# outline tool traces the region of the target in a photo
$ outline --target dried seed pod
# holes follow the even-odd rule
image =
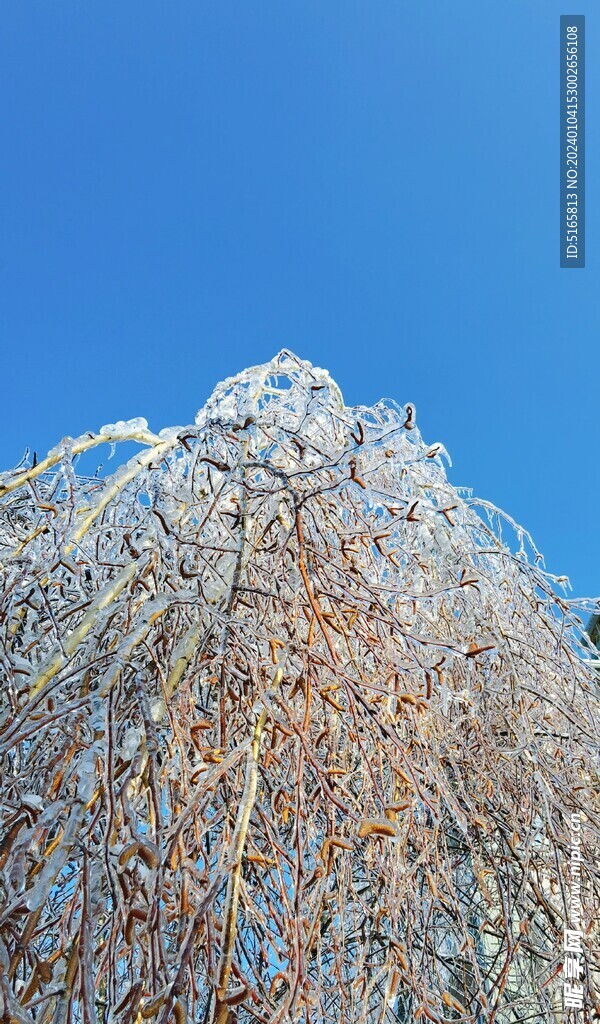
[[[411,800],[405,800],[384,805],[384,811],[385,815],[389,820],[393,822],[397,820],[397,814],[411,807]]]
[[[164,1004],[165,998],[165,992],[164,990],[148,1000],[141,1009],[141,1017],[144,1019],[149,1019],[156,1016]]]
[[[126,942],[130,947],[133,943],[135,934],[135,916],[130,912],[128,913],[124,929],[124,937]]]
[[[407,404],[406,407],[406,418],[403,424],[404,429],[409,430],[414,429],[415,425],[415,410],[413,405]]]
[[[40,979],[46,984],[49,984],[52,980],[54,974],[52,965],[46,960],[40,960],[37,964],[37,968]]]
[[[148,868],[155,869],[159,863],[159,852],[155,845],[147,843],[139,843],[138,855]]]
[[[420,1004],[415,1011],[415,1020],[419,1020],[423,1017],[435,1024],[441,1024],[441,1019],[438,1015],[434,1013],[432,1009],[425,1004]]]
[[[250,863],[254,863],[259,864],[265,866],[273,866],[276,862],[273,858],[267,857],[261,854],[252,854],[250,853],[245,855],[245,859]]]
[[[481,644],[479,645],[474,642],[471,642],[468,647],[466,651],[464,652],[466,657],[470,658],[478,656],[478,655],[487,651],[493,650],[495,646],[494,644]]]
[[[372,835],[392,837],[396,836],[397,832],[395,828],[389,821],[385,819],[363,819],[360,823],[357,835],[361,838]]]
[[[353,850],[354,844],[348,840],[342,837],[333,835],[327,838],[324,843],[320,853],[321,860],[327,865],[333,849]]]
[[[174,1024],[186,1024],[186,1012],[184,1007],[181,1001],[177,1000],[174,1005],[172,1011],[172,1015]]]
[[[203,758],[206,763],[213,764],[220,764],[224,759],[223,754],[219,748],[214,748],[203,752]]]
[[[204,731],[212,729],[214,727],[214,723],[206,719],[202,719],[197,721],[192,725],[190,727],[190,733],[194,733],[198,731]]]
[[[118,863],[120,867],[125,867],[129,860],[138,853],[139,847],[140,845],[138,841],[134,841],[125,846],[121,852],[118,859]]]

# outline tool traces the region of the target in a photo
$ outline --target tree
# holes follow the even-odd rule
[[[591,922],[598,895],[595,769],[597,694],[574,605],[554,591],[565,581],[548,575],[529,536],[498,510],[449,485],[443,466],[444,448],[422,442],[413,408],[389,402],[349,409],[329,375],[283,350],[273,361],[221,383],[192,426],[153,432],[139,419],[64,441],[41,462],[4,475],[0,490],[2,689],[1,705],[0,994],[6,1019],[24,1022],[268,1022],[553,1021],[569,910],[570,815],[582,813],[583,917]],[[110,477],[84,477],[77,458],[97,445],[134,441],[143,448]],[[588,1016],[594,1005],[590,951],[584,981]]]

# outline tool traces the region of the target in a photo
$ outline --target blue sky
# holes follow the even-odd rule
[[[598,80],[600,37],[597,3],[579,1],[576,12],[588,14],[587,269],[558,269],[558,38],[560,6],[555,0],[503,0],[503,4],[337,0],[230,2],[134,0],[61,0],[55,3],[21,1],[2,8],[0,42],[2,230],[0,234],[1,467],[15,465],[27,444],[42,454],[61,438],[120,419],[144,414],[154,428],[190,421],[217,381],[286,347],[331,371],[349,404],[374,402],[383,395],[415,403],[424,439],[443,441],[454,460],[451,479],[501,506],[531,531],[553,572],[570,575],[576,595],[600,594],[598,507],[599,280],[598,275]]]

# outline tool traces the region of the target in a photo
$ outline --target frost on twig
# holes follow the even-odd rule
[[[597,689],[574,604],[560,596],[529,536],[500,511],[453,488],[446,478],[443,447],[422,442],[413,406],[347,407],[330,375],[285,352],[219,385],[192,425],[152,434],[141,419],[61,443],[41,464],[6,474],[0,479],[0,778],[0,1005],[6,1019],[47,1024],[137,1021],[379,1023],[419,1021],[550,1022],[558,1010],[564,926],[568,923],[570,815],[581,810],[584,919],[592,922],[598,897],[596,753]],[[77,475],[77,456],[98,445],[133,441],[145,449],[106,479]],[[585,1007],[593,1012],[592,936],[586,936]]]

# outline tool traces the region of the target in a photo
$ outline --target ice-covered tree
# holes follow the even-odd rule
[[[447,482],[443,446],[422,441],[412,405],[347,408],[329,374],[285,352],[219,385],[192,425],[152,433],[144,420],[121,422],[61,443],[41,462],[4,474],[0,483],[0,772],[0,1016],[20,1024],[159,1022],[375,1024],[411,1021],[542,1022],[560,1010],[563,929],[569,926],[570,819],[581,811],[584,919],[590,923],[597,901],[597,692],[574,606],[546,570],[529,536],[499,511]],[[136,441],[139,451],[111,476],[84,477],[79,460],[84,451]],[[586,936],[585,1005],[589,1017],[594,1005],[591,940]]]

